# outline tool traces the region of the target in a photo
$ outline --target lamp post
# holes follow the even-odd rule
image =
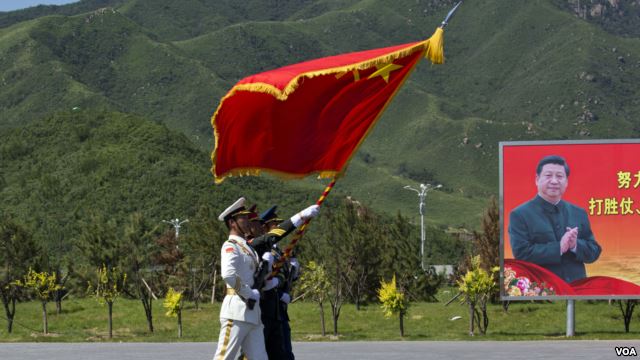
[[[187,219],[181,221],[177,218],[168,221],[166,220],[162,220],[162,222],[167,223],[173,226],[175,230],[176,248],[178,248],[178,241],[180,228],[183,223],[189,222],[189,220]]]
[[[415,191],[419,197],[419,208],[421,219],[421,266],[423,271],[427,272],[424,262],[424,256],[425,234],[424,223],[425,203],[425,199],[428,191],[435,189],[441,188],[442,187],[441,183],[435,186],[430,184],[420,184],[420,190],[414,188],[408,185],[403,188],[405,189]]]

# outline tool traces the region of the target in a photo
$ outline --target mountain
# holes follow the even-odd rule
[[[122,113],[77,111],[55,114],[26,126],[2,132],[0,136],[0,215],[8,215],[33,228],[40,243],[50,246],[70,246],[79,233],[81,225],[93,214],[123,224],[132,212],[141,212],[152,224],[161,225],[161,219],[191,218],[203,207],[210,209],[210,213],[218,214],[242,195],[250,202],[266,206],[272,202],[271,190],[281,186],[278,181],[248,177],[232,179],[219,186],[213,186],[209,169],[209,154],[198,148],[182,134],[147,119]],[[307,192],[289,188],[277,198],[284,217],[314,202]],[[214,218],[206,221],[219,221]]]
[[[627,1],[615,0],[593,0],[589,1],[569,0],[554,0],[555,4],[564,9],[569,11],[578,17],[598,25],[607,31],[615,35],[626,37],[640,37],[640,1],[636,0]]]
[[[640,104],[636,85],[640,79],[640,45],[637,1],[594,0],[587,2],[552,0],[490,0],[465,2],[445,32],[446,65],[420,64],[355,156],[338,188],[381,211],[417,213],[416,194],[401,187],[426,182],[443,184],[443,189],[429,193],[426,216],[430,223],[452,226],[476,227],[489,197],[498,194],[498,142],[510,140],[627,138],[640,136]],[[0,14],[0,99],[2,132],[13,131],[56,112],[75,108],[126,113],[151,119],[186,134],[187,141],[210,153],[212,145],[210,118],[223,94],[238,80],[250,74],[318,57],[414,41],[429,36],[455,2],[442,0],[252,0],[248,1],[88,0],[59,7],[42,7]],[[280,185],[320,193],[316,180]]]

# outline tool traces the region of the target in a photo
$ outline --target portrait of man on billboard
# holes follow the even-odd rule
[[[562,156],[551,155],[543,158],[539,161],[536,169],[535,182],[537,189],[537,193],[535,197],[518,206],[510,213],[508,231],[512,251],[515,259],[533,263],[549,270],[568,283],[576,281],[587,277],[585,263],[592,263],[599,259],[602,249],[594,237],[586,211],[580,207],[561,199],[569,184],[570,167]]]

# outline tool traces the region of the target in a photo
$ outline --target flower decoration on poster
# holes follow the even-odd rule
[[[511,296],[549,296],[556,295],[553,287],[548,285],[544,282],[537,283],[524,276],[517,276],[516,272],[510,267],[505,267],[504,272],[504,285],[505,293]]]

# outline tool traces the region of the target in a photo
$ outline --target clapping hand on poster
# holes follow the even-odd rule
[[[560,245],[561,251],[561,255],[568,251],[576,248],[577,244],[578,228],[576,227],[572,228],[568,227],[567,226],[566,231],[561,240]]]

